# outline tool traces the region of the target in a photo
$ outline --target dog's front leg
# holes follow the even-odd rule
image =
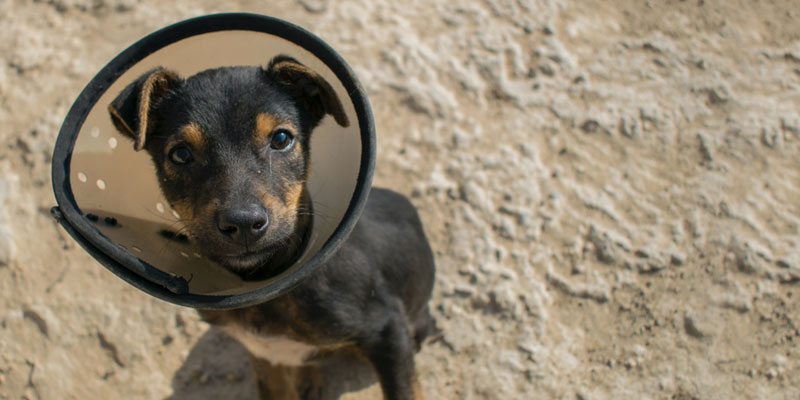
[[[417,379],[414,366],[414,350],[412,340],[404,318],[398,316],[389,320],[379,332],[375,332],[373,336],[365,339],[360,349],[373,365],[378,376],[384,396],[386,400],[407,400],[422,399],[421,391]]]
[[[295,368],[271,364],[269,361],[261,359],[251,355],[251,360],[256,381],[260,400],[300,400],[295,388]]]

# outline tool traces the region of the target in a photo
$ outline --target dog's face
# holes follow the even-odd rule
[[[279,55],[266,67],[227,67],[204,71],[184,80],[172,71],[159,68],[146,73],[123,90],[109,107],[112,120],[119,131],[134,140],[136,150],[146,150],[152,158],[164,196],[178,213],[188,235],[208,258],[243,276],[287,260],[281,259],[293,255],[310,212],[305,184],[308,173],[310,134],[326,114],[331,114],[341,126],[348,126],[348,120],[331,86],[319,75],[291,58]]]

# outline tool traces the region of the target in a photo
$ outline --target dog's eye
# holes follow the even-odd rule
[[[170,152],[169,157],[173,163],[182,165],[191,162],[193,158],[191,150],[188,147],[180,145],[182,146],[177,146],[173,148]]]
[[[273,133],[270,143],[270,148],[277,150],[283,150],[288,148],[294,141],[294,139],[290,132],[284,129],[280,129]]]

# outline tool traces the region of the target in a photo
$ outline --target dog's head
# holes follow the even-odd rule
[[[245,277],[251,277],[294,256],[310,212],[305,183],[308,175],[310,134],[326,114],[331,114],[340,125],[348,127],[348,119],[333,89],[320,75],[290,57],[278,56],[265,67],[226,67],[204,71],[185,79],[170,70],[159,68],[147,72],[125,88],[109,106],[112,122],[121,133],[133,140],[135,150],[146,150],[152,158],[164,196],[178,213],[187,233],[208,258]]]

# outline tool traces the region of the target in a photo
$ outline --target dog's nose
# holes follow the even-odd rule
[[[257,204],[251,204],[241,207],[221,210],[218,221],[218,228],[222,234],[237,242],[250,243],[260,238],[266,230],[269,223],[268,213],[263,207]]]

